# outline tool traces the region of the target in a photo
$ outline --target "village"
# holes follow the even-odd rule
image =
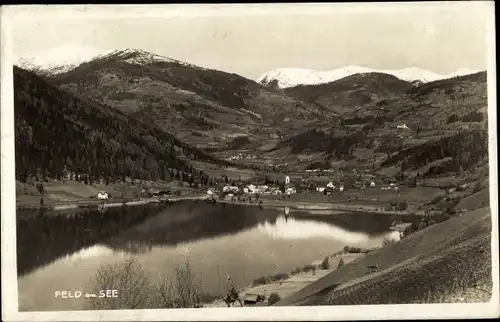
[[[391,190],[395,192],[399,191],[399,183],[395,180],[390,180],[387,182],[378,181],[373,178],[364,180],[355,181],[348,186],[341,182],[337,183],[333,180],[329,180],[327,184],[320,182],[314,181],[309,178],[302,177],[296,178],[294,183],[289,175],[285,175],[283,180],[271,180],[267,178],[262,182],[249,182],[245,183],[241,181],[221,184],[217,187],[211,187],[206,190],[206,194],[212,198],[219,197],[219,200],[234,201],[239,200],[243,197],[248,197],[249,200],[256,199],[274,196],[275,198],[290,199],[295,195],[311,196],[330,195],[340,195],[349,190],[363,190],[368,189],[373,190],[377,189],[384,190]]]

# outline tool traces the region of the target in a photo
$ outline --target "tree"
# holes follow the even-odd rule
[[[325,257],[325,258],[320,265],[321,270],[322,269],[326,269],[325,270],[330,268],[330,264],[329,257]]]
[[[337,269],[345,265],[343,258],[341,258],[338,264]]]
[[[269,296],[268,301],[268,306],[270,306],[280,301],[281,299],[281,298],[278,293],[273,293]]]
[[[42,183],[38,183],[36,186],[37,189],[39,193],[43,196],[44,194],[44,187]]]

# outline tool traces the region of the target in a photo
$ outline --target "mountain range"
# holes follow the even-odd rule
[[[328,71],[321,71],[308,69],[292,68],[280,68],[269,71],[262,75],[257,81],[265,86],[276,85],[280,88],[286,88],[304,85],[317,85],[332,82],[355,74],[372,73],[380,73],[392,75],[404,81],[423,83],[465,75],[479,72],[479,70],[474,70],[466,68],[461,68],[454,72],[447,74],[439,74],[426,70],[414,67],[397,70],[387,70],[375,69],[352,65]]]
[[[316,165],[341,166],[354,163],[374,169],[393,167],[420,157],[409,153],[398,159],[393,157],[407,148],[425,157],[427,152],[415,148],[436,149],[435,141],[443,137],[452,137],[474,143],[480,157],[484,156],[483,134],[487,127],[486,73],[463,69],[449,75],[440,75],[414,68],[397,71],[378,71],[356,66],[351,66],[334,71],[319,80],[313,72],[295,74],[308,76],[298,82],[289,77],[279,78],[280,73],[269,73],[258,82],[235,74],[209,69],[137,49],[124,49],[104,52],[82,62],[73,58],[71,68],[51,65],[51,71],[34,70],[54,93],[64,93],[80,105],[105,110],[109,118],[130,119],[141,128],[147,124],[151,137],[161,135],[177,146],[189,147],[201,157],[225,158],[235,150],[258,154],[259,163],[288,163],[300,167]],[[452,153],[448,150],[434,153],[433,157],[449,158]],[[473,168],[475,164],[464,162],[452,166]],[[458,135],[461,129],[471,130],[470,135]],[[409,130],[402,131],[395,128],[403,125]],[[33,88],[23,91],[29,96]],[[36,95],[32,100],[36,102],[40,100]],[[460,160],[466,160],[463,151]]]
[[[261,139],[277,133],[277,124],[280,124],[279,130],[288,134],[300,131],[308,120],[319,118],[322,112],[318,107],[290,97],[283,93],[238,75],[204,68],[146,52],[141,50],[127,49],[119,50],[97,56],[69,71],[45,76],[48,82],[85,100],[101,102],[144,121],[154,123],[159,127],[172,133],[182,140],[200,147],[220,146],[226,144],[238,136],[248,136]]]

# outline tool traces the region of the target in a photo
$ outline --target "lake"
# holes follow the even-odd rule
[[[269,209],[250,206],[223,204],[212,204],[185,201],[166,206],[157,206],[118,208],[101,211],[43,213],[37,212],[19,212],[17,216],[17,246],[18,268],[19,311],[77,310],[86,309],[85,299],[54,299],[56,290],[86,291],[88,283],[101,265],[112,264],[132,256],[156,278],[172,274],[176,265],[183,264],[188,259],[197,277],[201,281],[204,292],[219,295],[227,290],[226,272],[238,287],[249,285],[257,278],[278,273],[290,273],[294,268],[304,266],[334,253],[347,246],[370,248],[380,246],[392,222],[404,219],[394,215],[383,215],[355,213],[324,214],[290,210],[286,216],[284,209]]]

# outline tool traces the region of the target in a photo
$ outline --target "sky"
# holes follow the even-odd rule
[[[454,4],[444,3],[433,3],[369,5],[342,4],[332,5],[278,5],[256,6],[244,8],[226,7],[214,10],[209,7],[174,6],[130,8],[92,6],[81,9],[68,6],[62,9],[50,6],[39,7],[28,9],[20,7],[12,16],[12,47],[14,57],[33,56],[44,51],[62,46],[72,46],[74,53],[79,47],[102,51],[124,48],[137,48],[205,67],[239,74],[251,79],[256,79],[269,70],[277,68],[302,68],[320,70],[330,70],[349,65],[356,65],[376,69],[397,69],[417,67],[441,74],[451,73],[460,68],[486,69],[486,39],[487,21],[494,7],[486,2],[458,2]]]

